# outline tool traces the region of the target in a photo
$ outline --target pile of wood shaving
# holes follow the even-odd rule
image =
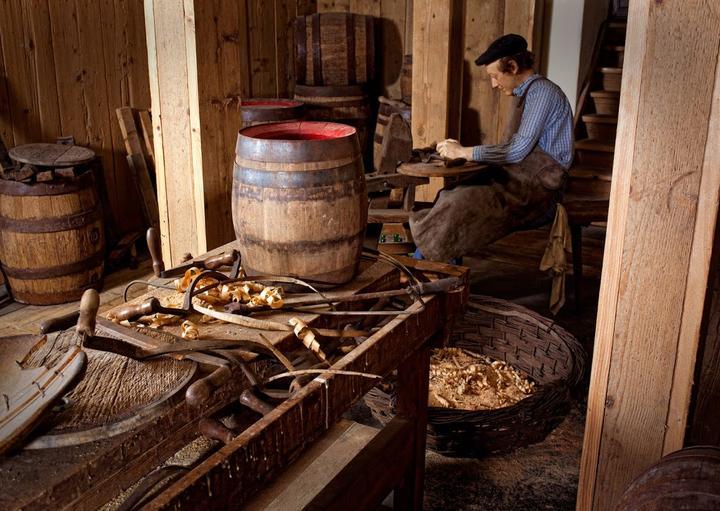
[[[534,392],[536,384],[517,370],[504,362],[492,360],[488,357],[458,348],[445,348],[433,351],[431,358],[429,392],[429,406],[436,407],[470,410],[491,410],[513,405]]]
[[[222,309],[224,305],[233,302],[240,302],[252,307],[268,306],[274,309],[282,307],[284,291],[282,287],[268,286],[252,281],[246,281],[226,284],[221,284],[198,295],[193,298],[193,302],[210,309]],[[181,337],[191,340],[201,338],[199,324],[217,322],[218,320],[206,315],[192,315],[193,320],[184,319],[179,316],[168,314],[158,313],[141,317],[136,321],[152,328],[161,328],[168,325],[181,325]],[[176,292],[159,298],[161,305],[170,308],[181,308],[184,298],[184,293],[194,278],[204,270],[194,267],[187,270],[183,277],[175,280]],[[201,289],[218,281],[214,278],[204,278],[198,282],[195,289]],[[110,313],[107,319],[117,321]]]

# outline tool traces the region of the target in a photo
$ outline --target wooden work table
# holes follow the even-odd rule
[[[398,374],[398,416],[361,451],[333,481],[332,488],[319,494],[309,508],[368,509],[378,505],[395,488],[395,504],[397,509],[418,509],[422,506],[429,358],[428,345],[442,342],[467,296],[467,286],[449,293],[424,296],[424,304],[415,303],[333,364],[332,370],[354,371],[386,376],[396,369]],[[99,442],[68,448],[26,451],[0,459],[0,474],[5,490],[0,498],[0,508],[92,509],[102,505],[141,478],[198,435],[197,422],[235,401],[240,391],[249,385],[237,370],[234,379],[221,387],[203,408],[191,410],[182,399],[155,421],[134,431]],[[237,509],[279,474],[337,422],[345,411],[377,383],[376,379],[327,372],[314,378],[292,395],[211,454],[147,503],[145,509]],[[364,260],[356,279],[331,294],[358,293],[398,288],[401,273],[388,263]],[[454,276],[467,282],[467,268],[402,258],[403,263],[423,280]],[[203,339],[239,337],[253,333],[246,328],[224,323],[203,326]],[[298,350],[299,342],[291,332],[262,332],[280,350]],[[334,327],[335,317],[292,313],[315,327]],[[291,315],[287,312],[277,312],[263,318],[284,323]]]

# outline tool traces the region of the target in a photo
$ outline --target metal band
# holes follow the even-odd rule
[[[93,172],[89,170],[72,179],[64,179],[58,182],[44,183],[38,183],[29,185],[19,182],[7,180],[0,180],[0,195],[21,196],[39,196],[58,195],[74,193],[93,186],[94,180]]]
[[[365,28],[366,50],[366,82],[370,82],[373,80],[375,72],[374,57],[375,52],[374,43],[374,20],[372,16],[365,16]]]
[[[234,183],[257,187],[288,189],[305,189],[309,187],[326,186],[333,186],[342,183],[361,181],[363,172],[357,156],[351,163],[333,168],[302,172],[294,171],[267,170],[235,164],[233,175]]]
[[[4,273],[10,278],[22,280],[26,280],[45,279],[59,277],[78,273],[103,266],[104,256],[103,250],[99,250],[95,254],[85,259],[72,263],[44,268],[33,269],[19,268],[14,268],[2,265]]]
[[[307,56],[306,33],[306,17],[302,16],[296,18],[295,25],[295,33],[296,45],[295,45],[297,53],[296,58],[296,83],[306,83],[307,64],[306,60]]]
[[[347,56],[348,85],[356,83],[355,55],[356,51],[355,42],[355,15],[351,14],[346,14],[346,34]]]
[[[321,14],[316,14],[312,16],[313,63],[313,81],[314,85],[323,85],[323,80],[322,74],[321,37],[320,31],[321,27]]]
[[[304,188],[290,188],[286,189],[254,186],[237,183],[233,186],[233,197],[237,198],[241,198],[247,201],[284,203],[293,202],[323,202],[333,201],[349,197],[356,197],[365,193],[365,184],[354,180],[354,182],[348,182],[335,186]]]
[[[238,238],[241,244],[249,244],[256,245],[261,247],[269,252],[283,253],[283,254],[299,252],[316,253],[326,251],[331,247],[343,244],[351,244],[360,241],[361,245],[365,232],[364,226],[361,230],[354,234],[321,240],[303,240],[287,242],[276,242],[241,234]]]
[[[17,219],[4,217],[0,216],[0,229],[6,231],[22,233],[47,233],[74,230],[101,220],[102,214],[99,207],[94,208],[96,209],[81,212],[76,214],[59,217],[35,219]]]

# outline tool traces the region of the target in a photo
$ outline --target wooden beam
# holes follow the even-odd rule
[[[452,66],[458,61],[453,41],[462,40],[457,31],[461,21],[462,5],[456,0],[415,0],[413,4],[413,81],[412,124],[413,146],[424,147],[449,137],[458,137],[459,110],[461,94],[456,81],[451,75],[459,71]],[[430,184],[417,188],[417,198],[421,201],[433,201],[437,193],[443,186],[442,178],[433,178]]]
[[[634,2],[630,8],[626,46],[625,67],[634,71],[623,75],[620,112],[605,252],[577,507],[582,510],[613,509],[620,495],[633,478],[665,454],[682,447],[688,416],[689,400],[703,309],[720,193],[720,159],[716,142],[720,136],[720,70],[717,66],[720,41],[720,16],[712,4],[687,4],[679,2]],[[687,64],[691,54],[712,66]],[[693,83],[692,99],[688,97],[687,83]]]

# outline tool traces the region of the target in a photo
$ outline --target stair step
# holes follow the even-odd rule
[[[625,46],[623,45],[605,45],[603,48],[606,50],[611,51],[624,52]]]
[[[607,91],[614,91],[618,92],[621,88],[622,74],[622,68],[614,67],[601,67],[598,69],[602,74],[602,80],[603,88]]]
[[[604,54],[600,58],[600,64],[604,66],[622,68],[624,61],[624,52],[625,48],[624,45],[618,45],[608,44],[603,46]]]
[[[617,116],[619,109],[619,99],[620,93],[617,91],[608,91],[600,90],[598,91],[591,91],[590,95],[593,101],[595,107],[595,111],[599,114]]]
[[[575,150],[593,151],[607,153],[614,153],[614,143],[606,141],[590,139],[583,139],[575,142]]]
[[[612,169],[609,169],[580,164],[578,165],[573,165],[569,171],[570,177],[574,179],[597,180],[610,182],[612,178]]]
[[[608,28],[613,29],[625,30],[627,27],[627,22],[625,21],[618,20],[608,21]]]
[[[614,141],[617,133],[617,117],[608,115],[596,114],[587,114],[582,116],[582,120],[585,124],[588,136],[591,139]]]

